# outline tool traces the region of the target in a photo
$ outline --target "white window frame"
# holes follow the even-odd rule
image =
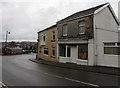
[[[71,56],[71,47],[69,45],[65,45],[65,57],[63,58],[70,58]],[[68,46],[70,49],[70,57],[68,57]],[[62,56],[58,55],[60,56],[58,57],[64,57]]]
[[[49,55],[49,51],[48,48],[46,47],[44,47],[44,55],[48,55],[47,56]],[[45,50],[47,50],[48,52],[48,54],[45,54]]]
[[[120,54],[109,54],[105,53],[105,48],[120,48],[120,46],[117,44],[120,43],[120,42],[108,42],[104,42],[104,49],[103,47],[104,51],[104,55],[116,55],[116,56]],[[108,43],[108,45],[106,44]],[[111,44],[110,45],[110,43],[111,43]],[[115,45],[112,45],[113,44]]]
[[[52,36],[52,40],[56,40],[55,39],[53,36],[55,36],[55,31],[52,31]]]
[[[85,34],[85,20],[81,20],[83,21],[79,21],[78,25],[79,23],[79,34]],[[84,29],[83,30],[83,28],[84,28]]]

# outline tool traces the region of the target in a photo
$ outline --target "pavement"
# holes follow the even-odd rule
[[[34,58],[33,59],[29,59],[29,60],[37,63],[49,65],[59,67],[71,69],[79,70],[91,72],[99,73],[113,75],[120,76],[120,68],[111,67],[97,66],[89,66],[79,65],[72,63],[61,63],[57,62],[47,61],[40,59],[42,60],[38,60]]]

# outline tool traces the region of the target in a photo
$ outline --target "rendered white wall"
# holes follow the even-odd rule
[[[97,52],[97,59],[96,63],[97,65],[106,66],[114,67],[118,67],[118,56],[116,55],[105,55],[104,52],[104,46],[103,42],[118,42],[118,26],[116,22],[113,17],[113,16],[110,11],[108,7],[107,7],[100,12],[96,14],[94,18],[95,22],[96,30],[95,28],[96,32],[95,34],[96,36]]]

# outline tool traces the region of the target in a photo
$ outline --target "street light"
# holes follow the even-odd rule
[[[7,39],[9,33],[10,35],[10,32],[8,31],[6,31],[6,42],[5,42],[7,46]]]

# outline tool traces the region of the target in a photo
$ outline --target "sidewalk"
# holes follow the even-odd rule
[[[64,68],[73,69],[86,71],[100,73],[112,75],[115,75],[120,76],[120,68],[107,67],[97,66],[92,66],[94,67],[90,66],[86,66],[80,65],[69,63],[63,63],[55,62],[40,60],[36,60],[35,58],[33,59],[28,59],[31,61],[42,64],[50,65]]]

